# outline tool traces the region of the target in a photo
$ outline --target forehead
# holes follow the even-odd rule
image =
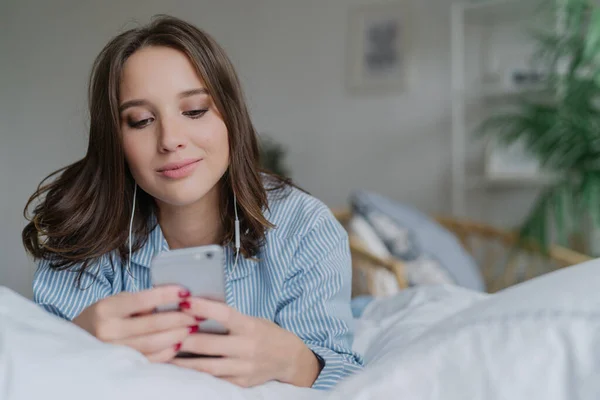
[[[196,71],[190,59],[183,53],[173,48],[157,46],[150,46],[141,49],[132,54],[125,62],[120,81],[120,102],[141,98],[150,100],[177,96],[179,93],[193,89],[205,87],[203,81]]]

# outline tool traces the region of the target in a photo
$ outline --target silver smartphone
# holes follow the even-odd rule
[[[152,259],[151,274],[152,284],[156,286],[172,284],[180,285],[188,289],[193,297],[199,297],[217,301],[225,302],[225,256],[223,247],[218,245],[206,246],[173,250],[160,253]],[[220,324],[213,320],[207,320],[199,323],[199,331],[209,333],[226,334],[227,330]],[[159,307],[158,312],[173,310],[178,310],[178,303]]]

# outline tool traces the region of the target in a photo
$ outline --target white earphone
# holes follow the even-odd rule
[[[135,292],[139,290],[134,277],[131,271],[132,243],[132,230],[134,217],[135,213],[137,193],[137,184],[135,184],[131,217],[130,218],[128,240],[128,248],[129,252],[128,257],[127,272],[132,278],[134,288]],[[238,259],[241,245],[240,232],[240,225],[238,215],[237,202],[237,198],[234,193],[234,206],[235,220],[234,225],[235,237],[234,235],[236,255],[232,272],[236,269],[238,263]]]
[[[134,184],[134,194],[133,198],[132,211],[130,219],[128,239],[128,251],[129,249],[128,257],[128,261],[127,270],[128,274],[132,277],[133,286],[135,291],[139,290],[136,283],[135,278],[132,273],[131,270],[132,245],[132,228],[134,217],[136,205],[137,189],[137,184]]]
[[[235,235],[235,239],[234,237],[235,242],[236,256],[232,272],[236,269],[238,261],[239,254],[241,242],[240,235],[240,225],[238,217],[237,200],[235,193],[234,194],[234,204],[235,220],[234,225]]]

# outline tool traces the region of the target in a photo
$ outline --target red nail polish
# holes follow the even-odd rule
[[[196,325],[194,325],[189,327],[189,334],[197,333],[199,331],[199,327]]]
[[[179,308],[182,309],[189,309],[191,308],[191,304],[187,301],[183,301],[179,303]]]
[[[183,289],[185,290],[181,290],[178,294],[180,298],[185,298],[190,297],[191,293],[187,290]]]
[[[177,343],[174,348],[175,352],[177,352],[181,349],[182,345],[181,341],[180,343]]]
[[[206,320],[205,318],[199,317],[195,317],[196,321],[198,322],[202,322]]]

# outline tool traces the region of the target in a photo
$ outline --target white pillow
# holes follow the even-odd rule
[[[429,285],[454,284],[453,280],[445,269],[441,267],[439,262],[433,259],[425,253],[421,253],[415,259],[400,261],[403,263],[407,280],[414,285]],[[366,219],[359,215],[353,215],[349,223],[348,229],[351,236],[360,241],[363,246],[373,254],[384,259],[388,259],[393,257],[383,241]],[[372,272],[372,295],[379,297],[385,297],[398,293],[399,289],[395,275],[388,270],[380,268]],[[390,226],[389,228],[397,239],[396,244],[409,247],[408,231],[403,231],[396,226]]]
[[[381,239],[379,238],[374,230],[364,218],[357,215],[353,215],[349,223],[349,234],[354,236],[359,239],[362,243],[370,252],[379,257],[385,259],[390,258],[391,254]]]
[[[383,259],[391,258],[391,254],[376,233],[364,218],[354,215],[349,222],[348,227],[349,235],[360,242],[365,248],[374,255]],[[378,297],[385,297],[390,296],[399,292],[399,287],[395,275],[389,271],[383,268],[378,268],[370,272],[371,286],[370,291],[370,295]]]

